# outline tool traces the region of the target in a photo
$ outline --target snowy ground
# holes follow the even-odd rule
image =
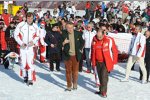
[[[41,64],[37,62],[36,63],[36,71],[37,79],[36,83],[32,86],[28,87],[25,83],[24,85],[22,78],[18,76],[19,74],[19,66],[15,64],[15,68],[12,70],[5,70],[3,66],[1,64],[0,67],[0,100],[102,100],[105,98],[103,98],[93,93],[99,89],[95,87],[94,78],[93,74],[88,74],[84,72],[80,73],[79,74],[78,89],[77,91],[65,92],[64,89],[66,88],[66,84],[65,73],[64,65],[62,62],[61,67],[62,71],[60,72],[50,72],[46,64]],[[141,84],[139,80],[138,66],[136,64],[136,71],[132,71],[130,79],[130,82],[126,82],[124,83],[120,82],[120,79],[124,78],[125,66],[127,65],[122,63],[123,64],[118,64],[118,65],[110,75],[109,79],[108,92],[108,97],[104,100],[150,100],[150,83],[146,84]]]

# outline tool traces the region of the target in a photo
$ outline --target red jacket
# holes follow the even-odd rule
[[[6,42],[5,39],[5,32],[1,30],[0,31],[0,40],[1,48],[0,49],[2,50],[6,50],[7,48]]]
[[[127,13],[128,15],[129,11],[129,8],[125,5],[122,6],[122,11],[123,13]]]
[[[91,5],[90,2],[87,2],[86,5],[86,9],[90,9]]]
[[[115,43],[114,39],[105,35],[103,39],[102,50],[103,55],[102,56],[104,57],[104,61],[106,65],[108,71],[109,73],[112,69],[113,70],[114,63],[115,64],[117,63],[118,55],[118,51],[116,46]],[[92,66],[96,66],[96,61],[99,61],[100,60],[100,56],[99,52],[101,49],[100,47],[99,49],[100,42],[97,38],[96,35],[93,39],[92,46],[91,58],[92,62]]]
[[[6,25],[8,27],[11,20],[10,14],[4,14],[6,13],[2,14],[2,18],[3,18]]]

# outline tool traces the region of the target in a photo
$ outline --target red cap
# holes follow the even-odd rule
[[[46,24],[43,20],[40,24],[45,26]]]

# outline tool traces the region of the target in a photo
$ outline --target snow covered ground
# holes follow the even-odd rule
[[[1,64],[0,67],[0,100],[150,100],[150,83],[146,84],[141,84],[140,80],[139,82],[139,76],[138,67],[136,64],[136,71],[132,71],[130,79],[130,82],[123,82],[125,83],[120,82],[120,79],[124,78],[124,75],[126,63],[122,63],[118,64],[118,65],[110,75],[109,79],[108,90],[108,96],[107,98],[103,98],[93,93],[99,89],[95,87],[94,75],[85,73],[86,72],[79,73],[78,87],[78,91],[65,92],[64,89],[66,88],[66,84],[65,73],[64,65],[62,62],[61,67],[62,71],[60,72],[50,72],[47,65],[45,64],[41,64],[38,62],[36,62],[36,72],[37,80],[34,84],[34,85],[29,87],[25,84],[24,84],[22,79],[19,75],[19,66],[15,64],[15,68],[12,70],[6,70]]]

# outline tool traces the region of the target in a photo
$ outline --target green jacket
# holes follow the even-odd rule
[[[82,33],[74,30],[75,43],[75,47],[76,57],[77,61],[81,61],[80,60],[82,56],[82,52],[81,52],[83,49],[84,45],[84,41],[82,37]],[[69,52],[70,48],[70,44],[68,43],[64,45],[63,54],[64,52],[64,60],[68,60],[70,57]],[[65,29],[62,33],[62,44],[63,42],[66,38],[69,39],[69,35],[67,34],[69,34]]]

